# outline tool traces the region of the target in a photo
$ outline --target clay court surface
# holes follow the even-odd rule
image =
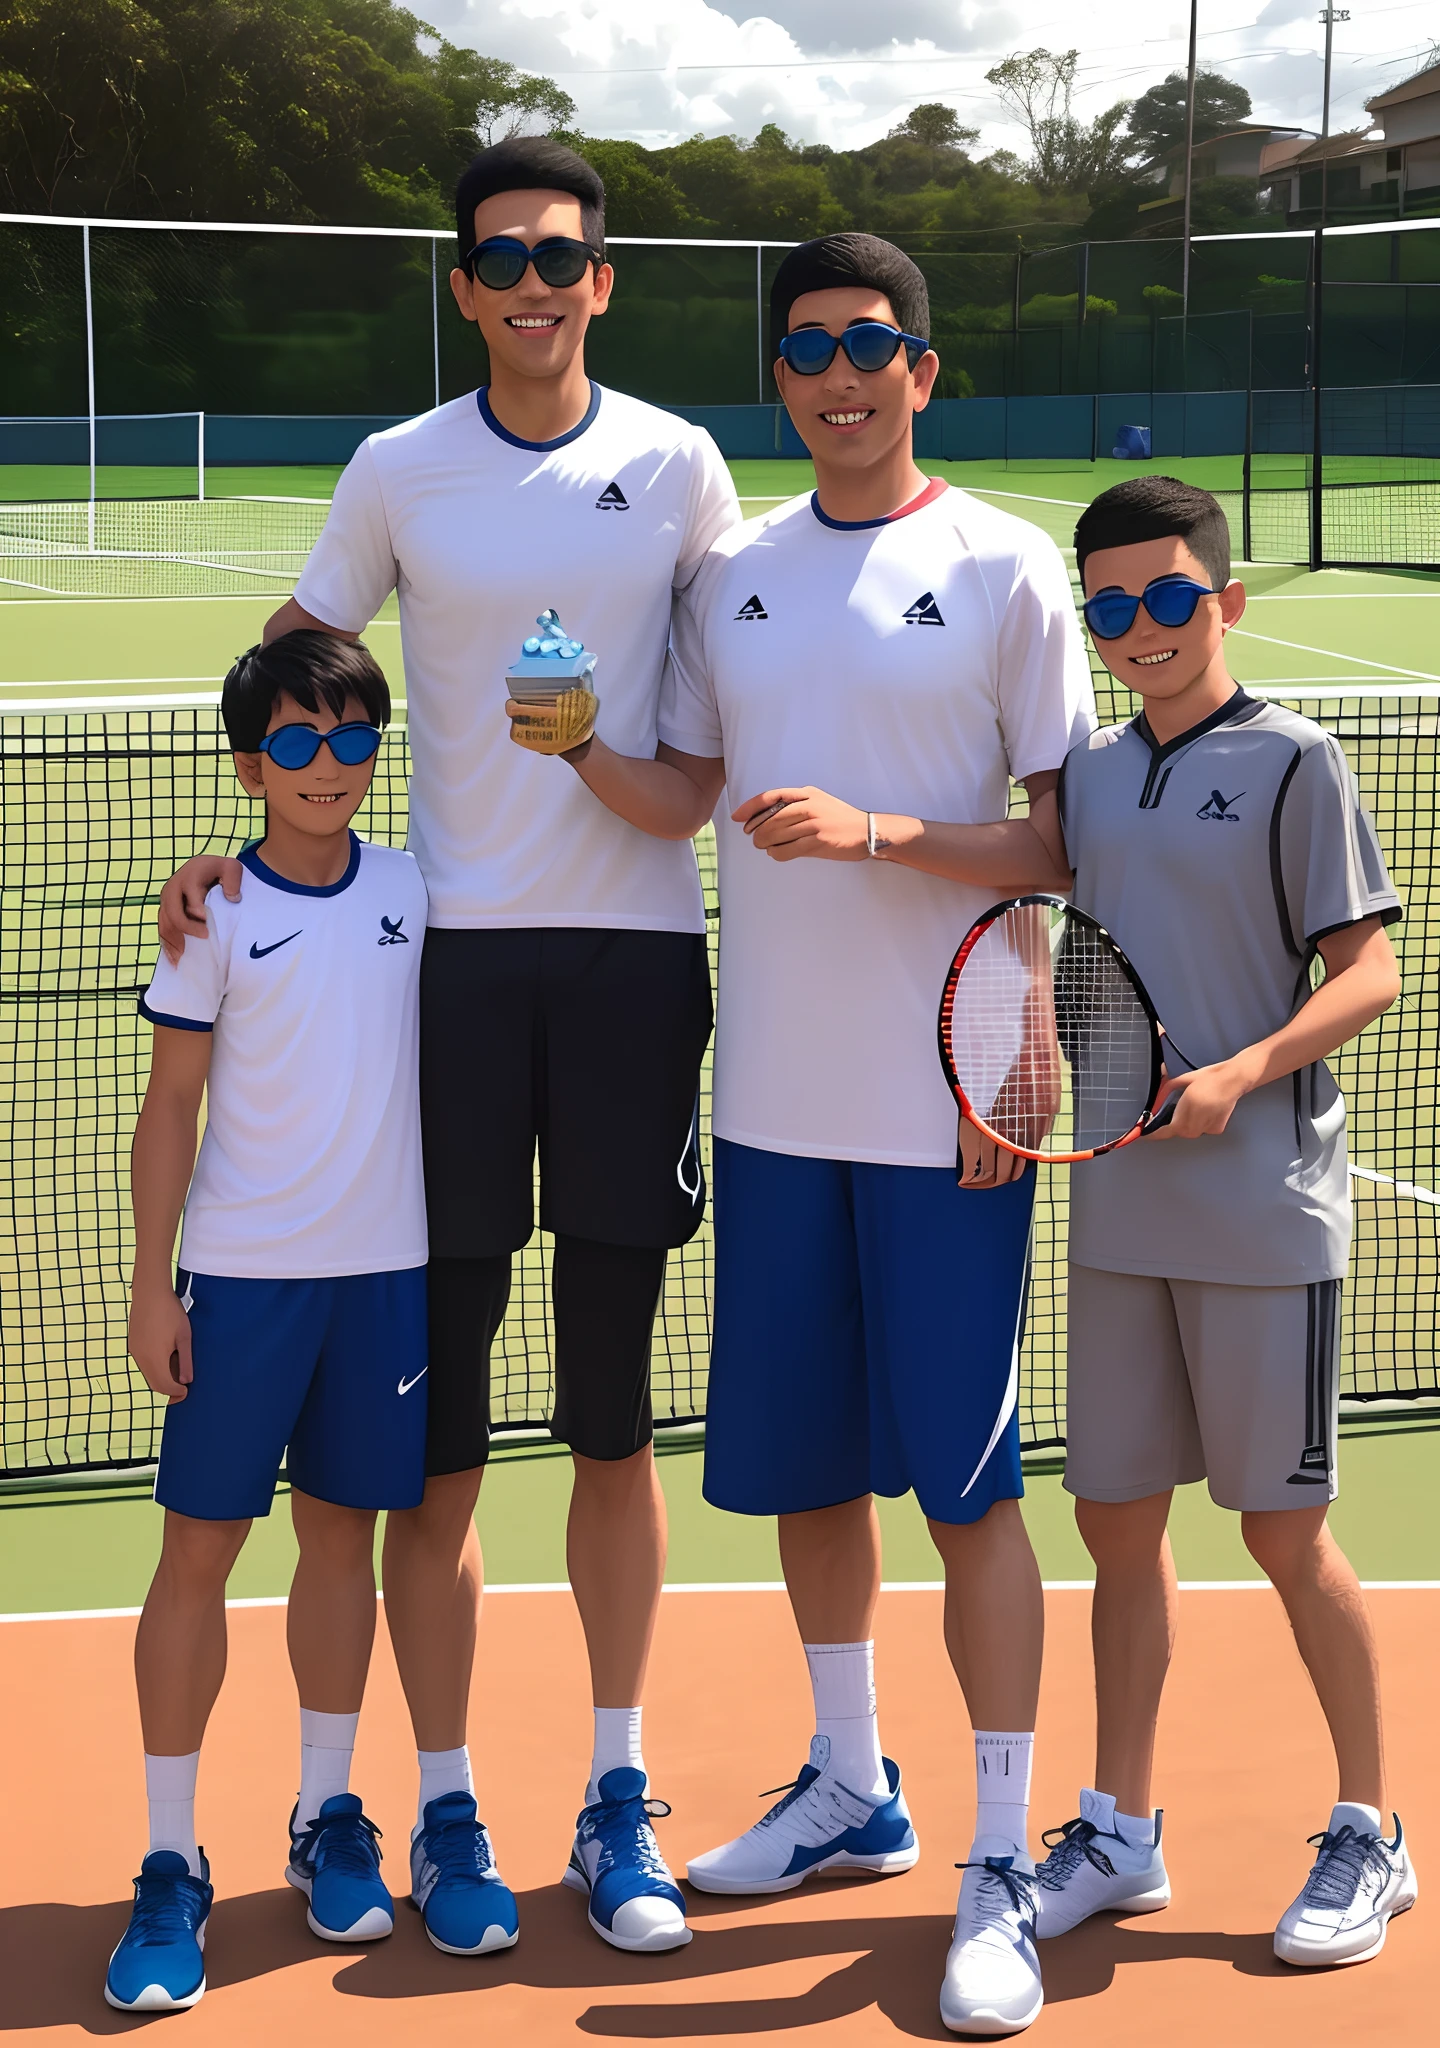
[[[595,2039],[869,2043],[947,2038],[934,2009],[957,1879],[951,1865],[969,1843],[971,1770],[967,1724],[940,1646],[940,1594],[887,1591],[876,1630],[885,1746],[899,1758],[925,1853],[916,1871],[891,1881],[816,1883],[776,1902],[692,1898],[693,1944],[673,1957],[627,1958],[604,1947],[585,1925],[581,1901],[558,1887],[588,1749],[587,1688],[578,1622],[565,1592],[496,1593],[487,1602],[473,1731],[482,1806],[522,1908],[521,1944],[494,1960],[469,1962],[435,1953],[406,1908],[390,1941],[350,1952],[318,1944],[280,1873],[298,1737],[278,1606],[233,1610],[230,1671],[202,1764],[199,1810],[218,1888],[207,1953],[210,1993],[191,2015],[141,2020],[109,2011],[99,1994],[106,1956],[122,1929],[144,1821],[128,1618],[13,1621],[0,1630],[0,1708],[7,1757],[0,1906],[0,2031],[19,2041],[58,2043],[158,2026],[197,2045],[264,2041],[546,2044]],[[1273,1594],[1249,1589],[1184,1593],[1180,1648],[1162,1725],[1160,1764],[1175,1903],[1164,1915],[1094,1923],[1044,1948],[1048,2005],[1029,2039],[1059,2043],[1410,2043],[1432,2038],[1438,1924],[1426,1893],[1440,1808],[1432,1709],[1440,1674],[1433,1591],[1373,1592],[1391,1711],[1391,1768],[1422,1876],[1421,1908],[1395,1924],[1383,1957],[1366,1968],[1304,1976],[1273,1962],[1270,1931],[1308,1866],[1304,1838],[1325,1823],[1332,1776],[1324,1729]],[[647,1752],[656,1791],[675,1807],[659,1834],[672,1864],[740,1830],[762,1810],[756,1795],[792,1775],[805,1755],[809,1697],[781,1592],[701,1591],[666,1595],[647,1710]],[[1033,1811],[1041,1827],[1069,1819],[1092,1755],[1087,1592],[1049,1593],[1049,1642]],[[413,1783],[411,1739],[383,1630],[353,1780],[386,1834],[387,1877],[402,1892]]]

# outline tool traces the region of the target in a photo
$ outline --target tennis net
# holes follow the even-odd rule
[[[285,594],[292,588],[329,512],[328,500],[236,496],[207,499],[84,500],[0,503],[0,583],[62,595],[115,597],[210,596],[240,593]]]
[[[146,1464],[156,1455],[161,1409],[125,1359],[126,1290],[131,1256],[126,1159],[149,1063],[149,1032],[135,1012],[155,956],[154,918],[159,886],[190,852],[237,849],[259,822],[235,780],[215,707],[157,703],[141,708],[0,712],[0,1089],[4,1103],[0,1196],[0,1466],[9,1477]],[[1357,1222],[1346,1325],[1345,1392],[1362,1400],[1440,1393],[1440,1249],[1437,1245],[1436,1089],[1440,913],[1433,887],[1440,691],[1403,687],[1287,698],[1339,736],[1356,770],[1408,908],[1397,934],[1406,992],[1398,1005],[1334,1062],[1350,1102]],[[1033,1448],[1063,1441],[1065,1174],[1042,1170],[1021,1401],[1024,1442]],[[671,1259],[654,1342],[656,1418],[673,1423],[704,1414],[712,1262],[708,1222],[696,1239]],[[504,1430],[541,1424],[552,1390],[547,1241],[539,1235],[525,1251],[491,1371],[496,1422]],[[404,842],[408,756],[403,723],[388,737],[359,829],[377,839]],[[707,834],[700,847],[713,938],[716,927],[713,846]],[[1102,674],[1102,719],[1125,718],[1132,709]],[[710,1077],[706,1065],[702,1130],[708,1166]]]

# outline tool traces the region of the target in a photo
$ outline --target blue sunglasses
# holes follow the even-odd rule
[[[1159,578],[1148,584],[1138,597],[1117,588],[1108,588],[1088,599],[1083,606],[1083,616],[1092,634],[1096,639],[1113,640],[1122,637],[1132,629],[1142,603],[1151,618],[1162,627],[1173,629],[1187,625],[1193,617],[1202,596],[1220,594],[1186,577],[1177,575]]]
[[[815,377],[828,369],[841,348],[854,368],[867,373],[888,367],[903,343],[911,372],[929,347],[929,342],[881,322],[867,321],[851,325],[837,338],[822,328],[807,328],[785,335],[779,342],[779,355],[797,374]]]
[[[322,744],[327,745],[336,761],[345,766],[359,765],[375,756],[383,735],[378,727],[362,722],[340,724],[325,734],[308,725],[294,724],[284,726],[262,738],[258,751],[268,755],[275,765],[290,771],[304,769],[313,763]]]

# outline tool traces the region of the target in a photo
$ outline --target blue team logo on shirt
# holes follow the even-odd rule
[[[382,915],[380,921],[384,935],[376,943],[381,946],[389,946],[409,943],[409,938],[401,929],[403,922],[403,915],[393,920]]]
[[[1238,815],[1229,808],[1247,792],[1242,791],[1231,797],[1226,797],[1216,788],[1208,800],[1196,813],[1198,818],[1211,821],[1239,822]]]

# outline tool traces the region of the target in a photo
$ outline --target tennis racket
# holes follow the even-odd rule
[[[964,1117],[1002,1148],[1027,1159],[1065,1164],[1098,1157],[1169,1123],[1177,1098],[1156,1109],[1163,1082],[1161,1021],[1133,965],[1101,925],[1057,896],[1029,895],[997,904],[975,922],[956,954],[945,983],[938,1019],[941,1064]]]

